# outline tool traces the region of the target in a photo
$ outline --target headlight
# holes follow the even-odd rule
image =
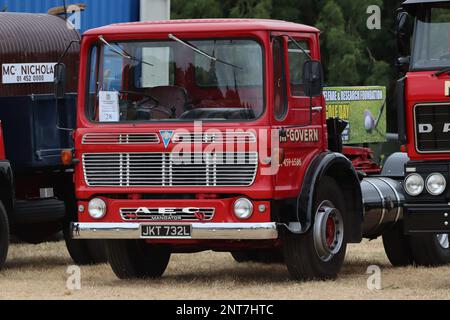
[[[97,198],[90,200],[88,207],[88,211],[90,216],[95,219],[102,219],[106,214],[106,203],[101,199]]]
[[[251,201],[245,198],[241,198],[236,201],[234,205],[234,212],[236,216],[237,217],[242,220],[244,220],[248,219],[252,216],[253,212],[253,205]]]
[[[412,196],[417,196],[421,194],[423,192],[425,185],[423,178],[418,174],[410,174],[405,180],[405,186],[404,186],[407,193]]]
[[[438,196],[442,194],[445,191],[447,182],[445,178],[442,174],[438,173],[434,173],[429,176],[428,177],[426,181],[426,188],[427,190],[431,195]]]

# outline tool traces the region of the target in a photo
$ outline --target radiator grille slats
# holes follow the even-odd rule
[[[254,153],[223,153],[209,154],[195,153],[176,155],[168,153],[100,153],[83,155],[83,166],[86,183],[90,186],[145,187],[153,187],[164,186],[168,187],[199,186],[250,186],[254,182],[258,165],[258,154]]]
[[[156,144],[160,143],[159,136],[155,133],[88,133],[83,136],[82,141],[83,144],[95,144],[99,145],[108,144]]]
[[[234,132],[212,133],[175,133],[172,139],[173,143],[183,143],[181,144],[190,143],[198,144],[203,143],[256,143],[256,134],[249,132],[238,131]]]

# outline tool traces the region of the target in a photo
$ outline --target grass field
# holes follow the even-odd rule
[[[424,268],[392,268],[387,261],[380,240],[350,246],[345,266],[338,280],[329,282],[316,282],[298,283],[290,281],[285,267],[280,265],[236,264],[229,254],[208,252],[189,255],[173,255],[168,270],[162,279],[155,280],[121,281],[116,278],[108,265],[81,267],[82,287],[80,291],[71,291],[66,288],[67,268],[71,263],[63,243],[49,243],[36,246],[26,245],[12,245],[6,269],[0,273],[0,299],[216,299],[220,300],[235,299],[450,299],[450,267],[430,269]],[[371,265],[378,265],[382,271],[382,290],[371,291],[367,287],[367,268]]]

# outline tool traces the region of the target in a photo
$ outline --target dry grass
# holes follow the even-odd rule
[[[119,281],[107,265],[88,267],[82,267],[82,288],[79,292],[66,290],[67,268],[71,263],[63,243],[44,244],[39,246],[21,245],[12,246],[6,270],[0,273],[0,299],[217,299],[221,300],[232,299],[450,299],[450,267],[434,269],[418,268],[392,268],[387,261],[380,240],[351,246],[347,255],[347,261],[339,279],[332,282],[319,282],[297,283],[289,280],[285,266],[271,266],[256,264],[236,264],[229,254],[207,252],[198,254],[173,256],[165,276],[158,280],[134,281]],[[378,265],[382,270],[382,291],[368,291],[366,283],[369,275],[365,273],[369,265]]]

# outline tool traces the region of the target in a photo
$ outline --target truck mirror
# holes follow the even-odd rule
[[[395,31],[397,38],[397,44],[400,56],[405,57],[410,56],[411,48],[411,44],[412,22],[411,17],[409,13],[401,9],[396,13],[395,24]]]
[[[54,74],[55,92],[56,99],[63,98],[66,92],[66,68],[65,64],[61,63],[59,63],[55,65],[54,70]]]
[[[323,92],[323,84],[324,80],[323,73],[323,68],[321,62],[313,60],[309,60],[304,63],[302,76],[304,88],[305,95],[310,97],[314,97],[321,96]]]

